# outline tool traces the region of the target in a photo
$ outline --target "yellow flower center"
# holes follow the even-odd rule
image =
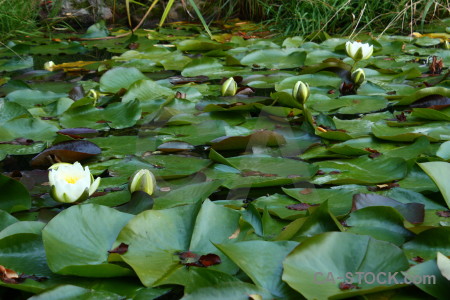
[[[80,177],[73,176],[69,176],[64,178],[67,183],[71,184],[75,184],[80,178]]]

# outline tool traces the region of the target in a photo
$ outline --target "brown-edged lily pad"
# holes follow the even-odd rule
[[[209,80],[209,77],[205,76],[186,77],[184,76],[179,75],[177,76],[173,76],[169,78],[170,83],[175,85],[178,84],[197,83],[202,83]]]
[[[65,135],[75,139],[90,138],[94,137],[98,135],[98,131],[94,129],[88,128],[68,128],[66,129],[62,129],[57,132],[59,134]]]
[[[410,107],[415,108],[423,108],[442,109],[447,107],[450,106],[450,98],[442,95],[435,94],[433,95],[426,96],[416,101],[410,105]]]
[[[215,150],[238,150],[245,149],[250,146],[259,145],[273,147],[282,145],[286,143],[285,138],[281,135],[275,132],[268,130],[261,130],[252,134],[244,136],[228,136],[220,137],[211,141],[211,147]]]
[[[172,141],[164,143],[157,147],[157,150],[164,152],[170,153],[186,151],[190,151],[194,149],[195,147],[192,145],[188,143],[180,141]]]
[[[424,220],[425,211],[424,208],[424,204],[412,202],[410,203],[402,203],[393,199],[383,196],[376,194],[368,194],[360,193],[353,196],[352,211],[358,210],[366,207],[375,206],[387,206],[395,208],[405,219],[414,224],[422,223]]]
[[[57,162],[66,162],[71,163],[83,160],[101,153],[101,149],[95,144],[91,142],[82,140],[75,140],[73,141],[67,141],[59,143],[45,150],[34,157],[31,162],[31,165],[35,167],[39,166],[42,167],[46,167],[51,165]]]

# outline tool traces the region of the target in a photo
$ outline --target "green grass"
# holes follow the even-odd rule
[[[335,35],[354,35],[367,32],[408,34],[414,31],[423,31],[423,26],[432,21],[436,21],[449,15],[450,0],[401,0],[397,2],[388,1],[330,0],[221,0],[217,1],[205,1],[199,11],[195,12],[204,25],[213,20],[235,17],[262,23],[275,32],[285,35],[301,35],[306,36],[313,32],[323,31]],[[40,8],[40,0],[0,0],[0,40],[5,40],[18,33],[24,34],[30,34],[55,23],[62,21],[55,17],[61,6],[62,0],[54,0],[52,6],[46,11],[47,19],[37,23]],[[132,1],[106,0],[107,4],[113,9]],[[140,0],[144,3],[150,5],[151,1]]]
[[[1,40],[4,40],[10,36],[18,32],[26,33],[32,31],[36,29],[36,20],[38,16],[38,11],[39,1],[35,0],[0,0],[0,28]]]
[[[216,13],[217,17],[236,17],[251,19],[255,21],[261,21],[276,31],[289,35],[295,34],[307,35],[315,31],[325,31],[332,34],[350,35],[360,32],[383,32],[386,28],[388,32],[408,33],[412,31],[420,31],[425,23],[448,16],[450,12],[450,0],[402,0],[398,2],[388,1],[327,0],[222,0],[218,4],[220,8]]]

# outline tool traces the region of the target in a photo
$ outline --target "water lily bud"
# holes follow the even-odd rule
[[[444,43],[444,49],[449,50],[450,50],[450,43],[447,39]]]
[[[307,100],[309,97],[310,93],[310,89],[308,84],[301,81],[297,81],[293,89],[292,95],[299,103],[304,104]]]
[[[366,59],[370,58],[373,53],[373,45],[369,45],[368,43],[352,42],[348,41],[347,43],[346,41],[346,50],[348,55],[355,61],[357,61]]]
[[[354,84],[358,86],[362,84],[365,80],[365,74],[363,69],[359,68],[358,69],[353,72],[352,71],[351,78]]]
[[[141,191],[151,195],[153,194],[156,185],[156,181],[155,178],[153,174],[150,170],[146,169],[142,169],[134,173],[130,180],[129,187],[130,192],[132,193],[136,191]]]
[[[221,91],[222,92],[222,96],[233,96],[236,94],[237,90],[237,84],[233,77],[230,77],[223,83]]]
[[[44,69],[51,72],[52,70],[53,72],[55,64],[53,61],[49,61],[45,63],[44,64]]]
[[[78,161],[73,164],[65,163],[58,163],[51,166],[49,173],[49,181],[51,188],[50,194],[54,200],[65,203],[71,203],[86,200],[89,196],[93,194],[100,184],[100,176],[95,181],[87,166],[84,169]]]

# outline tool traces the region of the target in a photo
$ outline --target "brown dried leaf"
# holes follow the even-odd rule
[[[112,250],[111,250],[107,252],[112,253],[121,254],[119,255],[125,254],[128,250],[129,245],[125,244],[126,243],[121,243],[121,244]]]
[[[263,173],[259,171],[255,171],[249,170],[248,171],[244,171],[239,174],[243,177],[255,176],[268,177],[277,177],[277,174],[271,174]]]
[[[294,204],[286,206],[286,208],[291,210],[302,211],[306,210],[310,207],[314,206],[318,206],[320,204],[314,204],[300,203],[296,203],[298,204]]]
[[[442,217],[449,218],[450,216],[450,210],[446,210],[448,211],[437,211],[436,214],[437,215],[440,217]]]
[[[208,254],[200,256],[199,260],[198,262],[204,267],[208,267],[222,263],[221,262],[221,260],[219,256],[215,254],[211,253]]]
[[[360,289],[360,287],[359,287],[355,284],[348,283],[344,282],[340,282],[342,283],[339,283],[339,289],[341,290],[345,290]]]

